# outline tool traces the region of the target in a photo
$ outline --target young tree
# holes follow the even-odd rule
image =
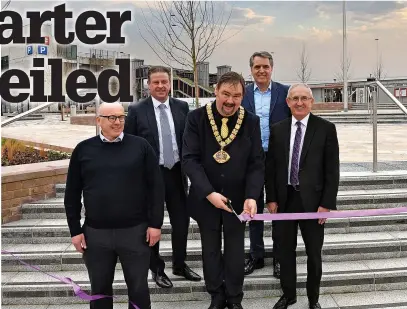
[[[386,77],[386,75],[384,71],[384,67],[382,57],[382,55],[381,54],[377,62],[376,67],[374,70],[373,75],[376,79],[376,80],[380,81],[382,79]]]
[[[297,71],[297,75],[300,80],[302,83],[306,83],[309,81],[311,74],[312,70],[309,67],[309,60],[306,49],[305,43],[303,43],[302,48],[300,55],[300,66],[298,70]]]
[[[347,62],[345,67],[346,73],[343,70],[343,60],[341,56],[340,67],[340,69],[334,74],[334,78],[339,82],[343,82],[344,80],[344,76],[346,76],[348,80],[351,76],[350,72],[351,62],[351,58],[349,55],[347,58]]]
[[[184,67],[190,68],[194,73],[194,84],[195,90],[196,106],[199,107],[198,99],[199,95],[197,63],[206,61],[213,53],[217,47],[231,37],[239,32],[240,30],[235,31],[232,35],[225,35],[225,31],[231,17],[232,9],[228,12],[220,6],[228,5],[223,2],[216,2],[216,6],[212,1],[161,1],[159,2],[147,2],[149,10],[149,14],[143,13],[143,17],[140,21],[145,31],[139,28],[142,37],[160,59],[164,63],[170,66],[172,61]]]

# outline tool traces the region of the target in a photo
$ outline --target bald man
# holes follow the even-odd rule
[[[117,259],[120,260],[128,290],[129,308],[134,308],[130,301],[142,309],[150,308],[151,304],[147,280],[150,260],[150,248],[160,240],[164,214],[164,188],[160,170],[154,150],[145,139],[123,133],[125,117],[123,107],[117,103],[105,103],[100,106],[97,122],[101,129],[100,135],[85,140],[79,143],[73,151],[68,170],[64,203],[72,242],[78,252],[82,253],[90,278],[92,294],[113,295],[112,287]],[[113,298],[104,298],[90,302],[90,309],[113,309]],[[81,223],[82,195],[86,213],[83,227]]]

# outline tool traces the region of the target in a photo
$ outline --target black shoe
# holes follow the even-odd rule
[[[273,271],[273,276],[278,279],[280,279],[280,262],[279,264],[278,262],[274,264]]]
[[[250,257],[245,264],[244,275],[248,275],[252,273],[256,269],[260,269],[264,267],[264,260],[262,257],[261,259],[255,258]]]
[[[201,277],[193,271],[186,265],[181,269],[174,268],[173,270],[173,274],[179,276],[185,277],[187,280],[194,281],[200,281],[201,279]]]
[[[152,278],[156,283],[159,287],[164,288],[172,288],[173,286],[172,282],[171,281],[165,273],[164,271],[160,271],[156,273],[154,272],[152,272]]]
[[[274,305],[273,309],[287,309],[288,307],[289,306],[294,304],[298,301],[297,300],[296,298],[288,298],[283,295],[275,305]]]
[[[238,304],[228,304],[227,307],[229,309],[243,309],[242,305],[240,303]]]
[[[211,304],[208,309],[222,309],[226,308],[226,302],[222,304],[215,303],[211,303]]]
[[[321,307],[319,303],[319,302],[312,304],[310,302],[309,306],[309,309],[321,309]]]

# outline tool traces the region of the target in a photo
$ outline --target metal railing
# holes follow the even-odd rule
[[[43,104],[28,110],[15,116],[11,118],[1,122],[1,127],[4,127],[20,119],[39,111],[44,109],[54,104],[59,104],[55,102],[48,102]]]
[[[407,108],[390,92],[388,90],[381,82],[376,80],[368,85],[373,88],[372,95],[373,102],[372,107],[372,113],[371,113],[373,129],[373,172],[377,172],[378,168],[377,144],[377,113],[378,93],[377,88],[379,88],[396,104],[405,115],[407,115]]]

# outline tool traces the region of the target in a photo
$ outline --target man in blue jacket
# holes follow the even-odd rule
[[[273,68],[273,59],[271,54],[265,51],[256,52],[251,56],[249,61],[252,75],[254,79],[254,83],[247,85],[242,105],[246,110],[260,116],[260,121],[262,145],[266,155],[268,151],[273,151],[273,149],[268,150],[268,145],[271,127],[274,124],[291,116],[291,113],[286,101],[287,94],[289,86],[287,86],[271,80]],[[264,268],[264,259],[265,253],[263,237],[264,229],[264,221],[252,221],[249,223],[250,235],[250,257],[245,264],[245,275],[251,274],[256,269]],[[272,223],[273,253],[273,275],[279,279],[280,274],[280,266],[276,258],[277,244],[278,242],[274,222]],[[257,202],[258,213],[263,213],[264,209],[264,197],[263,190]]]

